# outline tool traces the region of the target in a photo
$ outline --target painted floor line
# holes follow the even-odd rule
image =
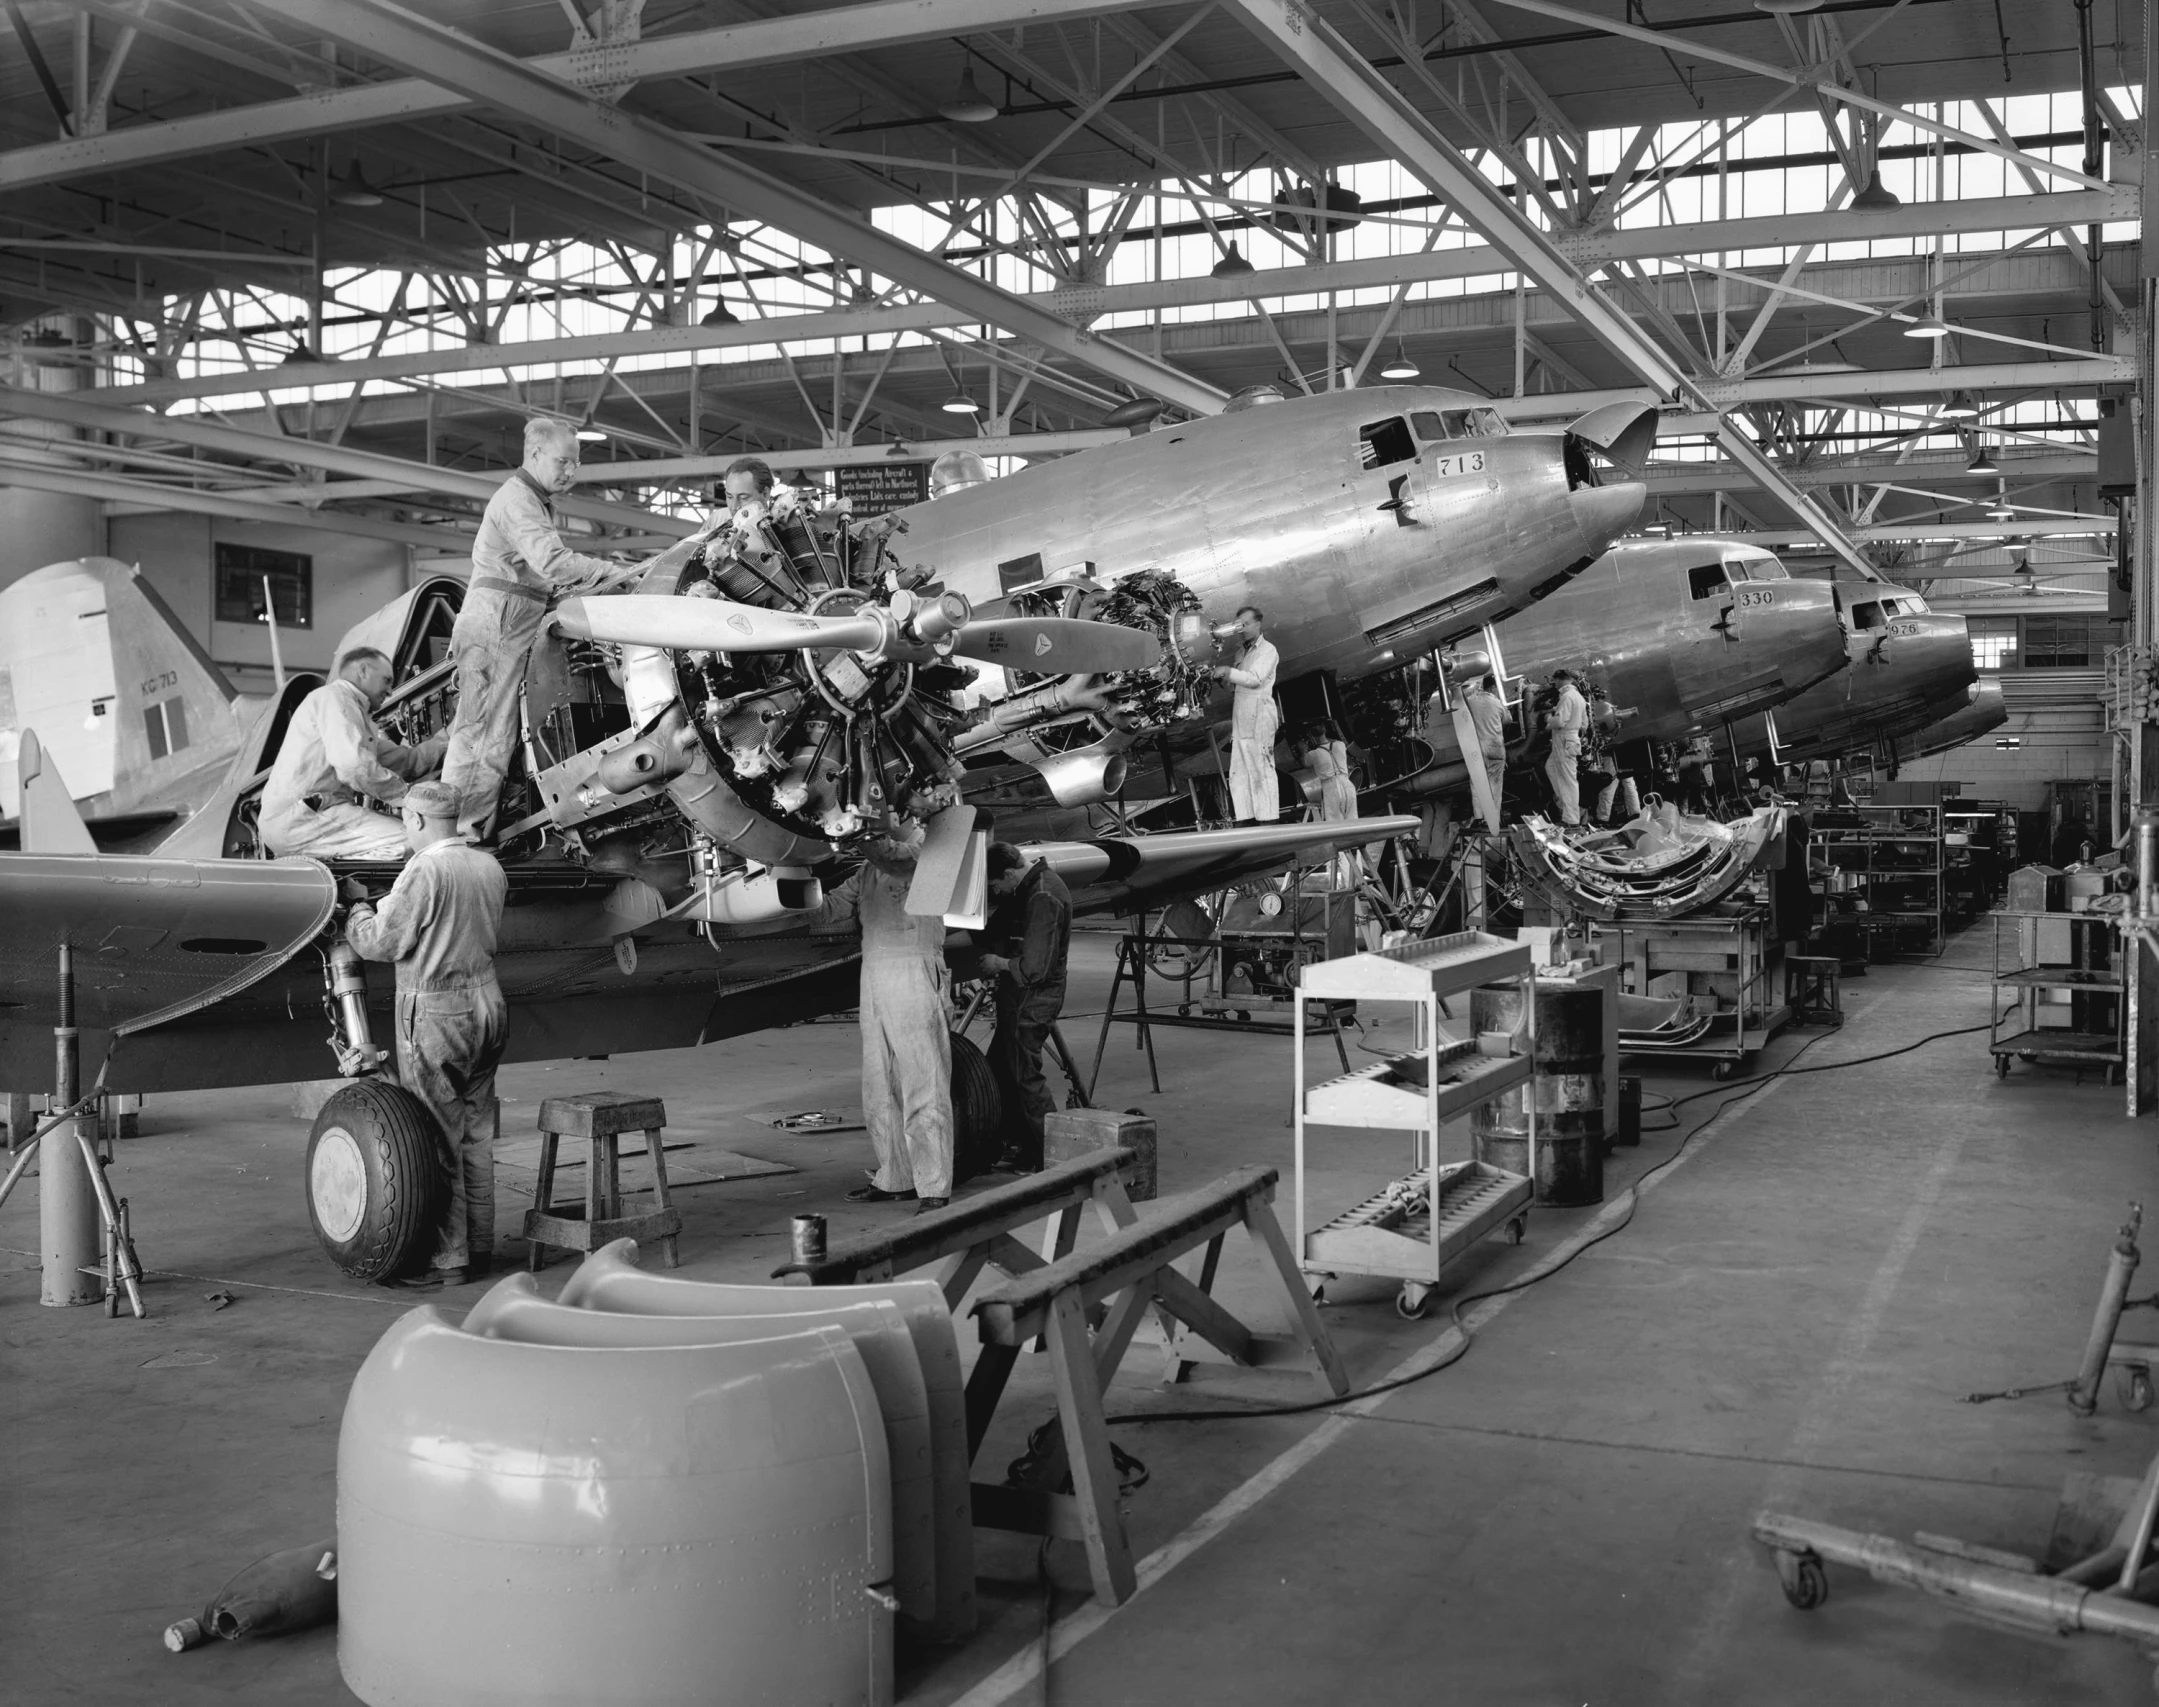
[[[1135,1600],[1315,1460],[1363,1418],[1393,1395],[1384,1391],[1346,1405],[1138,1564]],[[1042,1647],[1032,1642],[956,1700],[952,1707],[999,1707],[1042,1674]],[[1658,1189],[1721,1137],[1727,1117],[1743,1108],[1756,1109],[1789,1086],[1790,1079],[1776,1079],[1735,1104],[1726,1105],[1697,1131],[1688,1147],[1637,1186],[1637,1196]],[[1050,1633],[1048,1662],[1055,1663],[1106,1625],[1120,1609],[1094,1600],[1057,1623]],[[1464,1337],[1453,1326],[1380,1377],[1382,1383],[1398,1382],[1448,1358]],[[1629,1211],[1628,1198],[1611,1203],[1553,1251],[1545,1266],[1557,1265],[1600,1236]],[[1483,1301],[1464,1314],[1473,1333],[1501,1313],[1519,1291]],[[1865,1017],[1885,996],[1847,1013],[1847,1021]]]

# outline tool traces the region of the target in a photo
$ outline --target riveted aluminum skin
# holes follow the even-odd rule
[[[644,1271],[636,1265],[637,1241],[622,1238],[590,1254],[563,1287],[557,1302],[577,1308],[634,1314],[704,1317],[746,1313],[813,1314],[834,1304],[886,1301],[901,1310],[914,1345],[928,1396],[936,1506],[937,1612],[928,1634],[936,1641],[958,1640],[973,1631],[976,1621],[974,1546],[963,1374],[950,1310],[937,1283],[925,1280],[808,1288],[713,1283]]]
[[[613,1347],[724,1344],[780,1336],[825,1323],[846,1330],[862,1357],[878,1399],[885,1428],[892,1483],[893,1585],[902,1617],[926,1628],[935,1622],[937,1582],[934,1537],[935,1497],[929,1402],[918,1358],[901,1309],[888,1301],[822,1302],[821,1309],[709,1316],[629,1315],[566,1306],[541,1298],[535,1277],[519,1272],[495,1285],[464,1321],[466,1332],[529,1344]],[[774,1297],[789,1289],[770,1287],[761,1290]]]
[[[600,1348],[525,1344],[463,1332],[427,1305],[407,1313],[379,1341],[356,1377],[344,1414],[338,1458],[340,1666],[347,1684],[370,1707],[704,1707],[775,1703],[884,1705],[892,1700],[891,1615],[880,1600],[890,1576],[890,1482],[882,1420],[864,1363],[844,1329],[830,1326],[727,1346]]]

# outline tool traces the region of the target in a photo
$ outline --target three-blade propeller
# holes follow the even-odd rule
[[[952,653],[993,664],[1044,674],[1102,673],[1150,667],[1159,659],[1159,647],[1152,635],[1122,626],[1068,618],[1028,617],[971,618],[964,600],[949,594],[916,607],[905,620],[876,607],[849,615],[808,615],[713,599],[633,594],[565,599],[556,609],[556,625],[566,634],[597,641],[680,650],[770,652],[817,648],[843,648],[890,657],[929,652],[948,636]]]

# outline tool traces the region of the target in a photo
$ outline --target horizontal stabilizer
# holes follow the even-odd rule
[[[34,731],[22,730],[17,755],[17,772],[20,791],[20,834],[23,853],[88,854],[98,850],[52,758],[44,752]]]

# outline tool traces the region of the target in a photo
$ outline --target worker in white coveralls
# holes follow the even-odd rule
[[[473,544],[473,572],[452,635],[457,695],[442,780],[462,796],[460,827],[483,835],[494,819],[507,766],[516,744],[519,697],[530,651],[550,604],[560,596],[615,587],[641,573],[641,566],[622,567],[570,549],[561,537],[553,500],[572,487],[580,465],[575,429],[564,420],[535,417],[524,426],[524,461],[489,500]]]
[[[1553,671],[1551,680],[1559,694],[1546,719],[1551,745],[1546,771],[1563,825],[1581,825],[1578,770],[1588,718],[1587,703],[1572,672],[1564,668]]]
[[[1215,666],[1213,675],[1234,687],[1231,737],[1230,782],[1234,818],[1238,823],[1273,822],[1279,814],[1279,790],[1273,753],[1280,716],[1273,696],[1280,659],[1276,648],[1264,638],[1264,615],[1257,607],[1247,605],[1236,611],[1235,630],[1244,647],[1235,665]]]
[[[494,1224],[495,1075],[506,1045],[508,1017],[494,962],[507,885],[502,868],[490,854],[465,842],[457,833],[461,796],[443,784],[422,782],[406,793],[401,820],[413,855],[380,904],[370,904],[358,880],[347,879],[342,891],[354,903],[346,921],[346,939],[363,959],[396,964],[395,1051],[400,1082],[428,1107],[437,1125],[442,1163],[449,1183],[448,1206],[428,1270],[385,1283],[419,1290],[461,1285],[486,1273],[492,1259]]]
[[[954,1156],[945,928],[940,916],[909,914],[906,903],[924,833],[916,826],[872,843],[866,863],[826,900],[812,929],[854,921],[861,934],[860,1013],[863,1114],[878,1164],[868,1183],[846,1193],[850,1201],[868,1203],[917,1201],[918,1213],[946,1206],[951,1196]]]
[[[369,798],[395,808],[403,799],[409,784],[429,774],[443,753],[444,741],[438,736],[411,748],[399,745],[380,733],[370,719],[387,695],[393,671],[382,651],[358,646],[337,659],[332,681],[308,694],[291,718],[263,792],[258,830],[273,855],[385,861],[404,859],[408,848],[401,820],[360,803]]]

